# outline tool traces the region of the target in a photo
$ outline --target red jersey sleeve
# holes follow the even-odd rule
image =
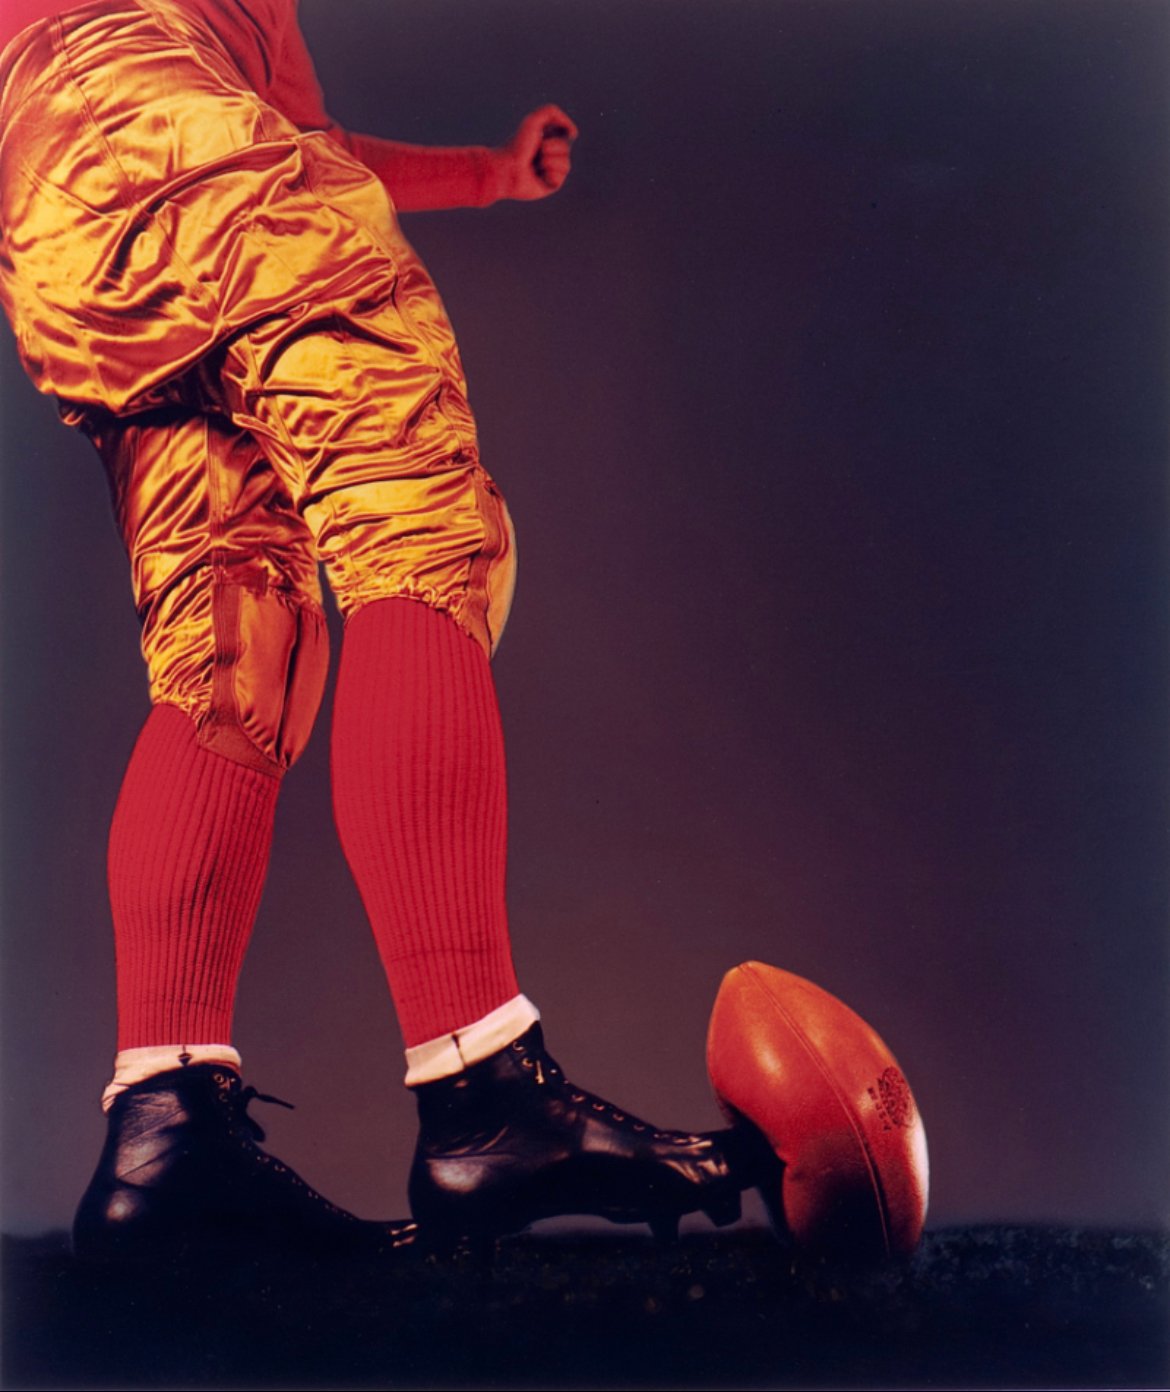
[[[291,14],[281,41],[266,100],[302,130],[323,130],[368,167],[385,186],[399,211],[486,206],[502,196],[497,160],[490,149],[481,146],[450,148],[407,144],[345,130],[327,114],[319,81],[295,16]]]

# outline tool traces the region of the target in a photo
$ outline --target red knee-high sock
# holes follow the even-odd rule
[[[335,812],[342,844],[369,916],[408,1048],[471,1024],[518,994],[505,912],[506,798],[503,742],[493,680],[485,653],[448,617],[413,599],[391,598],[366,604],[347,623],[335,702],[332,753]]]
[[[119,1050],[166,1044],[230,1043],[236,984],[260,898],[267,867],[279,781],[198,746],[193,722],[175,706],[156,706],[144,726],[127,770],[111,827],[108,868],[117,962]]]

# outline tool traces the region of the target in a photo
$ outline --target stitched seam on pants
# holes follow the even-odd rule
[[[224,540],[226,508],[218,457],[214,453],[209,419],[204,415],[201,423],[202,429],[204,460],[204,477],[208,500],[208,530],[213,562],[220,543]]]
[[[304,471],[299,452],[296,448],[291,433],[279,411],[272,411],[272,425],[261,419],[255,408],[256,399],[264,395],[263,377],[259,358],[255,346],[248,335],[244,332],[231,346],[229,351],[246,353],[247,380],[243,385],[244,405],[248,408],[253,422],[261,427],[261,431],[275,436],[283,444],[290,461],[296,461],[303,475]],[[306,479],[302,477],[295,481],[297,486],[290,490],[298,513],[302,513]],[[244,429],[249,428],[244,421],[237,421]]]
[[[47,65],[42,67],[35,78],[22,80],[20,100],[11,99],[7,89],[12,80],[11,75],[31,48],[35,46],[41,34],[46,35],[54,57],[62,57],[58,31],[60,16],[52,15],[23,28],[0,53],[0,60],[12,49],[12,57],[7,65],[0,66],[0,131],[10,128],[19,122],[25,106],[39,94],[46,84],[53,80],[52,68]]]
[[[443,404],[443,397],[448,387],[449,373],[441,354],[406,306],[396,288],[390,299],[394,310],[422,348],[430,365],[437,371],[439,378],[439,391],[434,407],[453,434],[459,445],[460,451],[468,453],[478,459],[478,443],[475,435],[468,439],[456,423],[452,421]]]
[[[134,0],[138,7],[147,13],[165,35],[177,46],[181,47],[190,60],[218,84],[223,85],[223,74],[209,63],[197,44],[173,26],[168,17],[147,0]],[[200,39],[208,39],[217,49],[226,65],[239,79],[238,93],[248,97],[266,139],[282,138],[270,135],[268,117],[273,109],[265,103],[252,88],[220,41],[214,30],[208,27]],[[252,140],[247,148],[251,148],[257,142]],[[289,140],[290,136],[285,134],[284,139]]]
[[[220,574],[214,574],[212,584],[211,602],[214,654],[210,710],[201,731],[207,728],[209,734],[221,726],[240,728],[234,685],[235,669],[239,660],[239,639],[241,594],[239,587],[225,583]]]
[[[212,297],[187,262],[179,253],[172,238],[163,230],[155,213],[147,211],[134,194],[134,185],[104,133],[91,106],[84,87],[71,62],[65,39],[63,20],[59,17],[55,20],[54,43],[59,42],[59,52],[70,81],[77,93],[84,119],[95,135],[119,184],[122,194],[124,213],[134,213],[137,222],[148,223],[168,248],[172,265],[184,273],[187,291],[197,300],[212,301],[219,311],[218,297]],[[164,25],[159,25],[170,38],[175,38]]]
[[[353,556],[353,539],[350,528],[340,527],[337,507],[331,490],[323,495],[322,501],[327,507],[334,529],[340,531],[344,540],[340,552],[336,553],[342,565],[349,586],[356,590],[360,583],[360,570]],[[333,333],[339,349],[339,356],[345,358],[347,365],[354,366],[347,339],[341,328],[341,321],[336,315],[326,322],[331,326],[323,331]],[[379,403],[378,410],[381,415],[380,394],[372,393],[371,398]]]
[[[315,152],[317,141],[324,141],[328,148],[329,157],[334,160],[348,160],[369,178],[377,182],[374,174],[341,144],[321,130],[300,131],[297,142],[300,156],[300,167],[306,190],[310,192],[319,205],[347,223],[351,234],[371,246],[377,257],[389,265],[395,284],[400,274],[400,268],[392,248],[364,218],[356,215],[346,206],[339,206],[319,190],[314,158],[305,152]],[[397,216],[388,193],[387,202],[391,219]],[[393,288],[390,293],[391,302],[396,303]]]
[[[477,599],[483,606],[482,622],[488,634],[489,644],[494,640],[490,625],[490,600],[489,577],[493,562],[499,560],[503,529],[497,496],[485,470],[478,463],[473,467],[471,480],[477,503],[477,510],[482,522],[482,535],[478,551],[469,559],[465,594],[459,607],[459,616],[466,623],[465,615],[470,604]],[[488,554],[494,544],[495,552]]]
[[[204,453],[204,476],[208,502],[208,527],[210,552],[211,588],[210,598],[213,652],[212,685],[209,710],[206,717],[209,734],[223,724],[240,725],[234,685],[235,670],[239,660],[239,626],[241,597],[237,588],[229,587],[224,550],[220,544],[223,540],[224,497],[218,458],[215,454],[209,420],[205,416],[201,422]]]
[[[123,210],[127,211],[135,206],[130,179],[121,165],[113,149],[101,128],[69,55],[62,18],[58,16],[53,19],[53,44],[58,53],[71,85],[76,92],[83,118],[94,134],[97,144],[101,147],[121,189]]]

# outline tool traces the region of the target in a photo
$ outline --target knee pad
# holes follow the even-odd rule
[[[328,667],[328,635],[323,609],[299,596],[273,589],[255,591],[243,585],[218,582],[212,590],[215,653],[210,708],[199,722],[199,740],[205,747],[243,764],[280,776],[299,758],[307,743],[322,699]]]
[[[514,525],[506,505],[501,497],[501,505],[506,544],[490,566],[484,580],[486,596],[486,620],[490,649],[489,656],[495,655],[512,608],[516,582],[516,537]]]
[[[150,672],[152,702],[178,706],[195,721],[200,744],[223,756],[274,776],[281,776],[304,751],[321,702],[328,668],[328,633],[321,605],[300,594],[259,583],[243,583],[217,576],[209,584],[205,573],[171,589],[150,615],[143,634],[143,647]]]

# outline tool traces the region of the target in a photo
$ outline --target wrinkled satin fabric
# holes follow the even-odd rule
[[[343,616],[383,596],[408,596],[446,612],[490,653],[503,632],[514,584],[514,535],[504,502],[479,460],[475,428],[454,336],[434,285],[401,232],[385,191],[369,171],[321,131],[300,131],[252,91],[213,32],[165,0],[86,4],[23,33],[5,54],[0,95],[0,293],[28,373],[96,443],[109,472],[115,508],[130,559],[154,701],[176,704],[195,719],[205,744],[274,773],[286,768],[302,749],[319,702],[327,662],[317,567],[321,561]]]

